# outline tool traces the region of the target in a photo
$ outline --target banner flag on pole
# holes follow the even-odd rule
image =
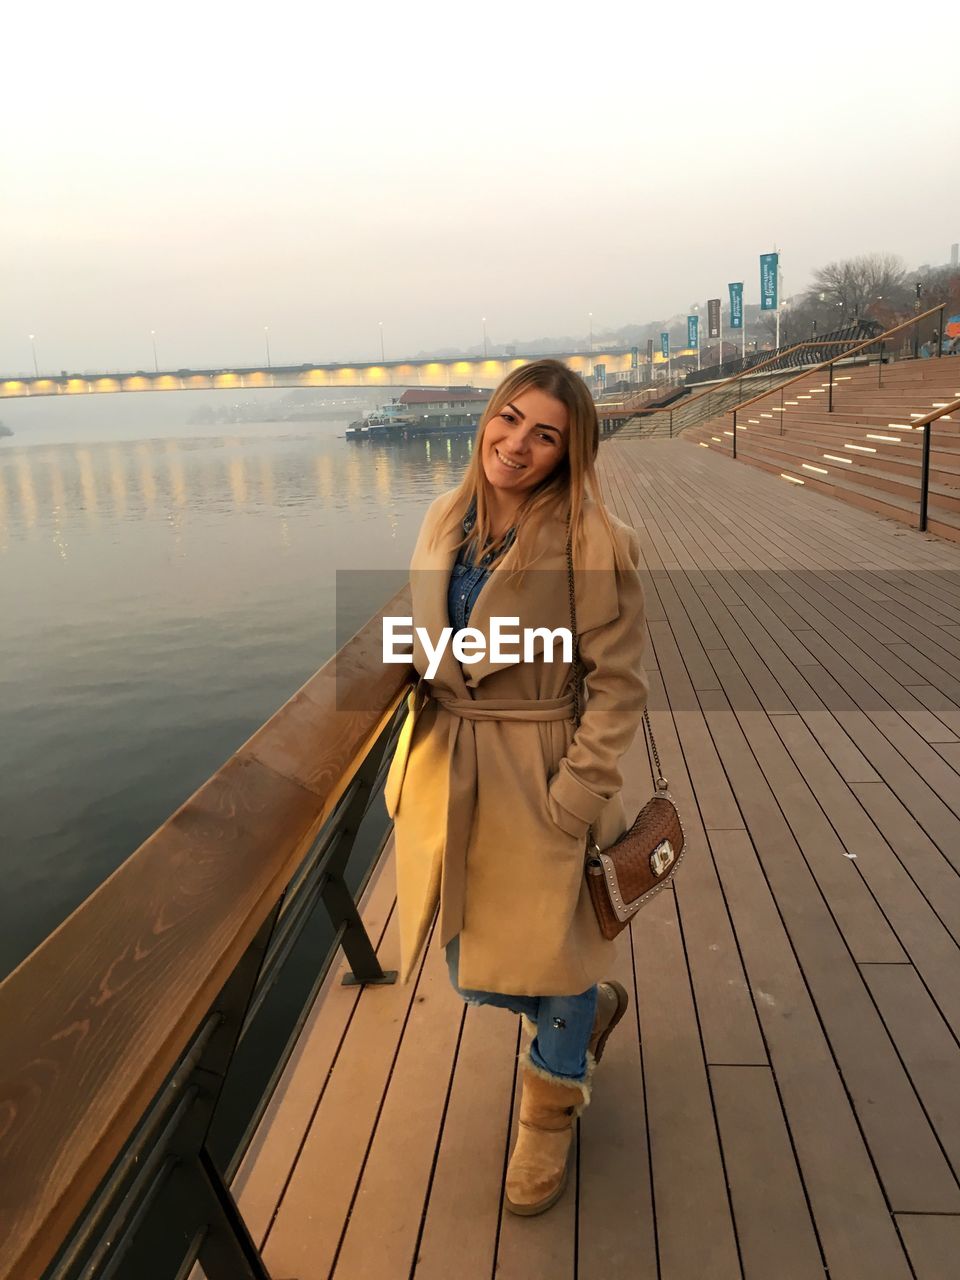
[[[668,331],[662,331],[660,336],[661,340],[661,353],[664,359],[669,359],[670,355],[670,339]]]
[[[688,333],[688,347],[696,349],[699,347],[699,315],[694,314],[687,317]]]
[[[711,339],[719,337],[720,331],[720,313],[721,301],[718,297],[714,299],[709,299],[707,303],[708,311],[708,335]]]
[[[743,328],[743,282],[729,283],[730,309],[730,328],[735,329]]]
[[[761,311],[776,310],[778,306],[778,253],[768,253],[760,256],[760,273]]]

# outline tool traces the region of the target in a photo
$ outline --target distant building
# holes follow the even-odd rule
[[[490,391],[467,387],[451,387],[443,389],[408,389],[399,397],[399,404],[421,414],[453,414],[476,413],[480,411],[489,399]]]

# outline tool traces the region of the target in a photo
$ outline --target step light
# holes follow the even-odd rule
[[[802,485],[806,482],[801,478],[790,475],[786,473],[780,473],[781,477],[790,482],[796,484]]]
[[[798,401],[785,401],[785,405],[789,405],[794,406],[798,405]]]
[[[864,446],[850,443],[845,443],[843,448],[863,452],[877,453],[876,447]]]
[[[825,459],[845,464],[852,465],[852,459],[835,455],[826,454],[822,455]]]
[[[721,437],[713,436],[710,438],[715,442],[722,443],[722,441]]]
[[[879,441],[901,443],[900,437],[891,436],[872,433],[866,433],[865,438]]]
[[[807,463],[802,463],[802,467],[810,471],[822,474],[829,474],[828,469],[820,467]]]
[[[811,395],[804,395],[802,394],[798,396],[798,399],[807,399],[811,398]]]
[[[759,420],[757,419],[748,419],[748,423],[751,424],[759,425]]]
[[[773,416],[772,413],[765,413],[761,412],[761,417],[766,418],[772,419]]]
[[[697,443],[702,447],[709,448],[709,444],[707,442],[701,441]]]
[[[733,433],[734,434],[732,430],[724,430],[724,435],[733,437]]]

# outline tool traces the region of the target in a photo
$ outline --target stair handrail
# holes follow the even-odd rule
[[[828,344],[821,340],[813,342],[805,340],[778,352],[759,364],[739,373],[730,376],[684,399],[683,407],[690,405],[702,398],[714,393],[730,383],[755,374],[776,363],[791,354],[807,346],[823,346]],[[836,339],[830,341],[829,345],[837,345],[841,343],[856,342],[856,339]],[[671,406],[653,409],[650,413],[669,412]]]
[[[936,313],[945,311],[945,304],[939,304],[927,311],[917,315],[874,337],[860,343],[852,350],[830,358],[815,365],[808,367],[794,377],[783,383],[777,389],[783,391],[798,381],[831,366],[838,361],[849,359],[865,348],[883,343],[904,329],[916,324]],[[738,413],[770,394],[769,389],[736,405]],[[799,345],[827,345],[822,342],[808,343]]]
[[[919,531],[925,532],[927,528],[930,460],[931,438],[932,423],[954,411],[960,411],[960,397],[936,409],[931,413],[914,422],[911,427],[911,432],[922,428],[924,433],[922,446],[920,512],[918,527]]]

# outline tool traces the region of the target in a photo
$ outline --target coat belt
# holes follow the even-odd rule
[[[448,800],[440,893],[440,944],[445,945],[462,930],[464,922],[467,852],[472,828],[478,788],[478,759],[474,722],[483,720],[540,722],[573,719],[574,699],[572,692],[562,697],[550,699],[460,699],[441,696],[434,698],[450,715],[448,758]]]

